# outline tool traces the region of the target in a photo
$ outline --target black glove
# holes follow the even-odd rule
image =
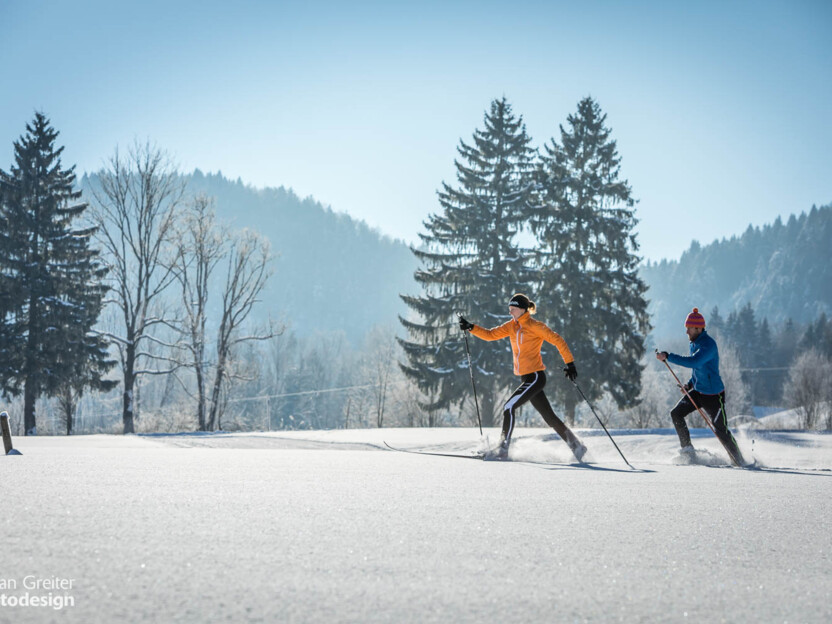
[[[570,381],[574,382],[578,375],[574,362],[570,362],[564,369],[565,375]]]
[[[689,381],[690,382],[685,383],[683,387],[684,389],[685,390],[689,392],[693,389],[693,383]]]
[[[463,316],[459,315],[459,326],[462,331],[468,331],[473,329],[474,325],[465,319]]]

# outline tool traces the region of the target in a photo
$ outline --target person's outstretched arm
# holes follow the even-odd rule
[[[474,324],[472,324],[470,331],[473,335],[483,340],[490,341],[498,340],[509,336],[509,327],[512,321],[510,321],[502,325],[489,329],[484,328]]]

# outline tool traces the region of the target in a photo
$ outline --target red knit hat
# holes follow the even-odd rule
[[[687,317],[685,323],[685,327],[705,328],[705,320],[703,316],[699,313],[698,308],[693,308],[693,310]]]

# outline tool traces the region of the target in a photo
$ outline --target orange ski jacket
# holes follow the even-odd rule
[[[514,374],[520,376],[540,371],[545,370],[541,355],[541,348],[544,340],[554,345],[558,350],[566,365],[573,362],[574,358],[565,341],[562,337],[553,331],[544,323],[533,318],[529,313],[525,313],[516,320],[512,319],[502,325],[489,329],[475,325],[471,331],[474,336],[487,341],[492,341],[509,337],[513,354],[514,366]]]

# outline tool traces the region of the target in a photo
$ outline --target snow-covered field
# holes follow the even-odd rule
[[[744,470],[722,467],[728,458],[708,432],[693,431],[706,465],[680,465],[673,431],[612,432],[635,471],[628,468],[602,431],[580,431],[590,451],[585,465],[571,464],[567,447],[542,429],[518,429],[512,462],[487,462],[393,452],[383,448],[383,440],[402,447],[449,451],[476,450],[481,440],[471,429],[390,429],[289,433],[15,438],[21,456],[0,456],[0,498],[3,508],[0,548],[0,622],[529,622],[832,622],[832,435],[751,431],[739,439],[744,454],[766,469]],[[52,606],[14,606],[28,595]]]

